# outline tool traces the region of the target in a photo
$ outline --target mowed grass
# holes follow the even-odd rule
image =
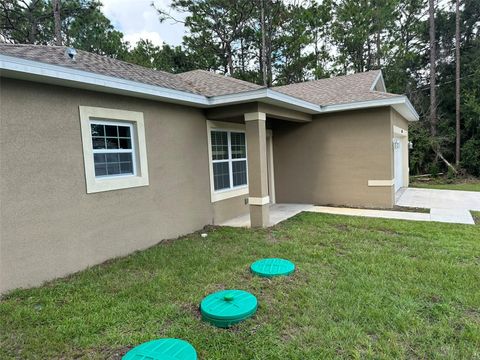
[[[433,180],[429,182],[425,183],[417,182],[413,182],[408,186],[419,188],[426,188],[448,190],[475,191],[480,191],[480,179],[476,179],[460,180],[449,183],[444,179],[440,179],[438,180]]]
[[[196,233],[93,268],[35,289],[15,291],[2,300],[0,307],[0,357],[25,359],[120,358],[129,348],[148,340],[164,337],[177,337],[191,342],[198,351],[199,359],[336,359],[340,358],[379,359],[480,359],[480,227],[474,226],[359,218],[309,213],[303,213],[271,229],[257,230],[226,228],[210,228],[206,239]],[[218,329],[201,321],[197,306],[205,295],[222,288],[239,288],[255,293],[259,301],[259,309],[254,317],[230,329]],[[270,280],[251,276],[248,268],[250,263],[262,257],[285,257],[295,262],[298,269],[293,276]]]

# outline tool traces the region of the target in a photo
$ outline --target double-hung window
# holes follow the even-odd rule
[[[212,203],[213,202],[241,195],[248,194],[248,181],[247,148],[244,124],[223,123],[211,121],[207,121],[209,145],[211,192]]]
[[[79,106],[80,114],[84,160],[87,193],[91,193],[143,186],[149,185],[143,113],[131,111],[93,107]]]
[[[240,187],[247,186],[247,160],[245,136],[245,132],[220,130],[211,130],[212,163],[213,169],[214,191],[228,190]]]
[[[91,128],[95,173],[95,177],[131,176],[136,174],[135,153],[135,146],[133,141],[133,134],[134,130],[132,124],[127,122],[122,123],[105,121],[90,121]]]

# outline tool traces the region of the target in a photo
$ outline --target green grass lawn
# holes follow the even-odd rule
[[[164,337],[178,337],[191,342],[198,351],[199,359],[321,359],[345,358],[398,359],[478,359],[480,355],[480,227],[476,226],[374,219],[303,213],[269,230],[254,230],[227,228],[210,228],[206,239],[194,234],[93,268],[35,289],[15,291],[0,302],[0,358],[37,359],[63,358],[119,358],[130,348],[144,341]],[[259,309],[254,317],[230,329],[217,329],[199,319],[198,304],[205,295],[222,288],[237,288],[250,291],[258,297]],[[248,265],[260,257],[286,257],[296,263],[298,270],[292,277],[269,280],[251,276]]]
[[[428,188],[435,189],[452,190],[475,191],[480,191],[480,180],[465,180],[453,181],[452,183],[448,183],[447,181],[443,179],[434,180],[424,183],[416,181],[412,181],[409,186],[419,188]]]

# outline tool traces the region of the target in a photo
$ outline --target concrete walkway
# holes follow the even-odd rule
[[[470,191],[446,190],[415,188],[403,188],[397,194],[396,205],[401,206],[435,209],[458,209],[480,211],[480,192]]]
[[[396,205],[401,206],[430,209],[429,213],[398,211],[363,209],[316,206],[305,204],[275,204],[270,207],[270,227],[303,211],[343,215],[419,221],[432,221],[448,223],[469,224],[474,224],[474,221],[469,210],[480,211],[480,192],[408,188],[404,188],[397,193],[396,200]],[[248,213],[220,224],[218,225],[237,227],[250,227],[250,218]]]
[[[422,208],[429,208],[432,221],[446,222],[468,224],[474,224],[474,221],[469,210],[480,211],[480,192],[451,190],[426,189],[414,188],[406,188],[399,191],[397,195],[396,204],[402,206]]]
[[[408,212],[404,211],[376,210],[368,209],[346,208],[333,207],[319,206],[315,206],[308,211],[319,213],[323,213],[339,215],[357,216],[378,218],[393,219],[407,220],[426,221],[432,221],[429,213]]]
[[[468,211],[464,210],[457,210],[453,211],[447,210],[442,212],[443,209],[432,209],[430,213],[411,212],[403,211],[377,210],[366,209],[344,208],[318,206],[314,206],[313,208],[307,211],[340,215],[359,216],[366,217],[392,219],[422,221],[432,221],[449,223],[470,224],[474,224],[473,219]]]
[[[363,209],[343,208],[316,206],[309,210],[314,212],[356,216],[423,221],[431,221],[448,223],[467,224],[473,224],[475,223],[469,210],[480,211],[480,192],[428,189],[404,188],[397,193],[396,200],[396,205],[400,206],[430,209],[429,213]]]

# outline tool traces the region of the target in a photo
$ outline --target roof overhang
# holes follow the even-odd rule
[[[321,109],[319,105],[308,102],[301,99],[280,93],[267,88],[263,88],[255,90],[232,94],[209,97],[209,106],[215,106],[230,105],[248,102],[252,102],[256,101],[279,106],[290,109],[304,112],[310,114],[318,114]]]
[[[419,116],[411,103],[407,97],[403,95],[399,95],[397,96],[383,99],[363,101],[354,102],[348,103],[322,106],[322,110],[321,113],[327,113],[343,111],[355,110],[372,108],[377,107],[382,107],[391,106],[406,119],[409,121],[415,121],[419,120]]]
[[[345,104],[322,106],[266,88],[232,94],[209,97],[201,95],[138,82],[76,69],[8,56],[0,54],[0,75],[8,77],[57,85],[116,94],[186,105],[201,108],[207,108],[252,102],[260,102],[279,106],[290,109],[304,112],[308,114],[317,114],[382,106],[392,106],[403,116],[410,121],[418,120],[418,115],[408,99],[404,96],[372,101],[356,102]]]

